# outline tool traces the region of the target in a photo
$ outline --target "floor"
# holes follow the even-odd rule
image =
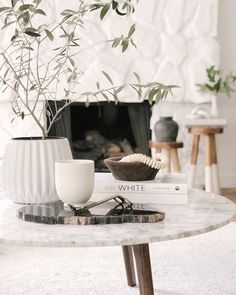
[[[226,197],[232,201],[236,204],[236,188],[226,188],[221,190],[221,195],[222,195]],[[236,221],[236,216],[234,219],[235,223]]]
[[[228,198],[235,203],[236,203],[236,188],[225,188],[227,189],[222,189],[222,190],[221,194],[226,197]]]

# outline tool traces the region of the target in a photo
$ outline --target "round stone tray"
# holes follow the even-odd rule
[[[86,211],[80,214],[75,215],[70,209],[66,208],[62,202],[57,202],[52,204],[44,205],[28,205],[20,207],[17,211],[17,217],[26,221],[31,222],[49,224],[64,224],[83,225],[106,224],[135,223],[152,223],[156,222],[161,221],[165,218],[165,213],[157,211],[151,210],[143,210],[133,209],[132,214],[128,214],[116,215],[119,211],[114,209],[100,208],[95,208]]]

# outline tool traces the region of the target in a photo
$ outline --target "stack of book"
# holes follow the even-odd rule
[[[188,199],[187,190],[187,179],[186,174],[165,174],[157,176],[154,180],[144,181],[122,181],[114,179],[111,173],[95,173],[95,180],[94,191],[90,201],[100,201],[100,200],[116,194],[118,194],[128,199],[132,202],[136,204],[187,204]]]

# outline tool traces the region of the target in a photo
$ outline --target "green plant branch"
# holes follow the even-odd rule
[[[221,71],[220,69],[216,69],[214,65],[206,69],[207,77],[208,81],[202,84],[196,84],[200,91],[204,93],[212,93],[216,95],[220,93],[222,93],[230,97],[231,93],[234,92],[233,86],[236,80],[236,76],[230,73],[224,76]]]
[[[16,89],[6,82],[6,83],[10,89],[14,91],[15,92],[17,96],[20,100],[24,107],[28,110],[29,114],[33,117],[34,120],[41,130],[43,135],[43,138],[47,137],[46,136],[46,134],[43,126],[35,115],[29,107],[25,102],[23,98],[22,98],[20,94]],[[1,75],[0,78],[1,79],[3,80],[3,78]]]
[[[25,94],[26,96],[26,104],[29,105],[29,85],[30,79],[27,79],[26,88],[27,90]],[[31,61],[31,52],[32,51],[28,50],[28,59],[29,61],[28,63],[27,74],[29,78],[31,65],[30,59]]]
[[[28,39],[26,38],[25,34],[24,29],[21,24],[20,22],[16,23],[18,24],[20,31],[21,36],[23,37],[25,41],[29,48],[31,48],[31,44],[32,45]],[[30,65],[30,61],[29,63],[29,70],[31,74],[35,81],[36,84],[37,82],[37,80],[31,69]],[[17,20],[17,15],[15,9],[13,8],[14,15],[16,20]],[[29,23],[31,24],[31,28],[32,26],[31,20],[29,17]],[[22,3],[24,4],[26,3],[22,0]],[[34,40],[38,41],[36,37]],[[38,85],[39,86],[40,84],[40,80]],[[30,53],[30,50],[27,51]],[[37,3],[37,5],[36,8],[38,5]],[[30,77],[29,75],[28,77]],[[31,17],[32,19],[32,16]],[[19,36],[20,38],[20,35]]]
[[[10,62],[6,56],[2,53],[0,53],[0,55],[2,55],[5,60],[7,64],[14,74],[17,80],[17,72],[16,74],[15,70]],[[23,84],[21,80],[18,80],[23,89],[26,90],[26,88],[24,84]]]
[[[23,63],[20,63],[20,68],[19,70],[21,74],[22,70],[24,71],[28,78],[27,79],[27,86],[24,86],[20,80],[21,87],[22,87],[26,97],[26,102],[24,102],[24,99],[23,99],[18,91],[16,91],[16,89],[12,87],[11,88],[9,83],[8,86],[9,87],[16,93],[19,98],[21,102],[29,112],[30,114],[35,120],[37,124],[40,128],[41,130],[45,130],[43,126],[37,118],[35,114],[35,108],[31,109],[29,103],[28,93],[29,91],[29,83],[30,81],[32,85],[33,83],[33,82],[30,77],[34,77],[33,73],[31,71],[31,76],[29,73],[30,68],[30,64],[28,64],[28,73],[26,68],[25,68]],[[7,64],[11,69],[15,77],[17,74],[14,69],[11,65],[7,58],[4,54],[2,54]],[[1,78],[3,81],[5,80],[1,77]],[[45,96],[44,92],[43,95]],[[37,105],[36,103],[35,107]],[[44,135],[45,138],[45,133]],[[44,133],[46,132],[42,132]],[[40,92],[39,93],[40,95]],[[37,100],[38,102],[38,99]]]

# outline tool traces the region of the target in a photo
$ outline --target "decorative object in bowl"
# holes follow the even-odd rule
[[[158,153],[152,158],[142,154],[134,154],[124,157],[114,157],[103,160],[105,164],[111,172],[114,178],[118,180],[129,181],[140,181],[151,180],[155,178],[158,171],[161,169],[165,168],[168,163],[168,159],[167,156],[162,154],[163,153]]]

